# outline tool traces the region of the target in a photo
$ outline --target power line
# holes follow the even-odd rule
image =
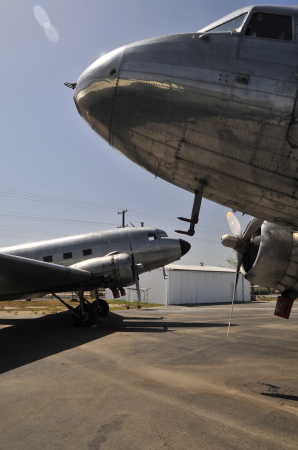
[[[119,208],[119,206],[103,205],[99,205],[94,203],[78,201],[57,197],[38,194],[22,191],[15,190],[4,188],[0,188],[0,195],[24,200],[31,201],[39,202],[49,204],[55,204],[61,206],[66,206],[78,208],[89,209],[96,211],[103,211],[116,212]],[[152,220],[156,220],[160,222],[165,223],[172,225],[176,225],[177,219],[171,219],[135,210],[130,210],[130,215],[139,218],[139,217],[146,218]],[[198,231],[203,231],[208,233],[221,232],[223,231],[215,228],[199,226]]]
[[[33,229],[29,229],[16,227],[6,226],[0,225],[0,229],[2,230],[17,231],[23,232],[36,235],[36,234],[53,236],[57,236],[57,233],[55,233],[44,231],[40,231]]]
[[[30,214],[20,213],[11,211],[1,210],[0,211],[0,218],[9,218],[26,220],[52,222],[61,223],[78,224],[105,225],[109,225],[116,226],[115,223],[104,222],[92,221],[87,221],[75,219],[68,219],[56,217],[46,216],[41,216]]]

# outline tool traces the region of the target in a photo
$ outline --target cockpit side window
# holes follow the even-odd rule
[[[245,33],[247,36],[265,38],[279,40],[284,40],[291,41],[293,38],[292,21],[292,17],[286,15],[274,14],[258,12],[253,15]]]
[[[148,240],[151,241],[152,240],[156,240],[157,239],[157,235],[154,233],[148,233]]]
[[[243,24],[248,14],[249,13],[246,13],[239,16],[220,25],[210,29],[207,31],[220,31],[222,32],[227,31],[225,32],[232,31],[239,31]]]

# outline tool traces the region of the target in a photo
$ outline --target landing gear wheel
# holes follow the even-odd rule
[[[92,302],[92,306],[93,306],[96,312],[98,317],[105,317],[108,315],[109,311],[109,305],[105,300],[99,299]]]
[[[95,324],[97,319],[97,315],[95,310],[91,303],[84,303],[84,313],[85,314],[81,315],[81,308],[79,305],[75,310],[76,314],[79,314],[79,316],[73,314],[73,322],[75,326],[84,327],[89,327]]]

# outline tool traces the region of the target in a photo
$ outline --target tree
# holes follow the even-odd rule
[[[228,263],[230,268],[236,269],[237,265],[237,258],[235,250],[233,250],[233,254],[232,254],[227,258],[226,259],[227,263]]]

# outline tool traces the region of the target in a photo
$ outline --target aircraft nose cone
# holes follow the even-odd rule
[[[181,251],[181,256],[183,256],[189,251],[191,247],[190,243],[182,239],[179,239],[180,243]]]
[[[87,68],[81,75],[77,81],[74,93],[74,100],[79,113],[95,131],[103,137],[106,141],[110,142],[110,131],[115,97],[116,95],[117,85],[121,62],[125,47],[121,47],[101,57]]]

